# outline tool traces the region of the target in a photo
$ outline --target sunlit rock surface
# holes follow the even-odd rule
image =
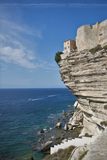
[[[90,137],[96,137],[92,143],[86,143],[86,145],[83,143],[73,151],[69,159],[69,160],[73,160],[73,159],[77,160],[81,159],[82,160],[107,160],[107,128],[106,130],[107,124],[107,20],[103,21],[94,25],[88,25],[82,26],[77,30],[76,43],[77,47],[75,50],[71,50],[66,56],[62,58],[58,64],[59,65],[61,77],[66,86],[70,89],[77,98],[77,102],[75,106],[75,112],[69,120],[69,124],[73,126],[79,125],[83,127],[83,128],[79,136],[83,138]],[[78,139],[78,137],[75,141],[75,145]]]
[[[78,113],[74,114],[74,115],[71,121],[71,124],[76,123],[76,118],[77,120],[79,116],[80,117],[79,113],[82,114],[83,118],[82,122],[83,126],[84,126],[80,136],[82,136],[86,134],[91,135],[97,135],[101,133],[105,128],[107,125],[107,46],[105,45],[107,41],[107,20],[106,20],[102,22],[92,26],[93,27],[87,26],[83,26],[78,29],[76,41],[77,47],[75,50],[70,52],[65,59],[62,59],[59,63],[61,77],[67,87],[73,92],[76,97],[77,95],[78,103],[76,107]],[[100,43],[103,46],[99,46]],[[78,51],[81,50],[83,51]]]
[[[78,28],[77,33],[76,40],[76,44],[79,52],[80,51],[86,49],[90,49],[96,47],[97,45],[101,45],[102,46],[107,45],[107,20],[106,20],[102,22],[98,22],[94,25],[85,25]]]
[[[107,160],[107,128],[95,141],[94,143],[87,147],[89,148],[87,148],[88,152],[87,153],[82,160]]]

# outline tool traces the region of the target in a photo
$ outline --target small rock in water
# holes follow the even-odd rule
[[[56,128],[61,128],[62,125],[61,122],[59,122],[56,124]]]
[[[30,160],[34,160],[34,158],[32,156]]]
[[[48,141],[44,144],[43,145],[41,151],[43,152],[47,152],[49,150],[53,143],[53,141]]]
[[[44,128],[43,131],[46,132],[48,130]]]
[[[68,123],[68,130],[72,130],[73,128],[72,124]]]
[[[65,124],[64,129],[66,132],[68,130],[68,126],[69,125]]]
[[[40,129],[42,130],[38,131],[38,135],[44,134],[45,133],[44,129]]]
[[[42,129],[41,128],[40,133],[44,133],[44,129]]]

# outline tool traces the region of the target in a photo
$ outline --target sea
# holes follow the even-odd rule
[[[51,89],[0,89],[0,160],[31,160],[32,155],[33,156],[35,160],[41,160],[43,159],[43,155],[39,153],[36,153],[35,148],[38,139],[37,137],[37,133],[39,129],[52,127],[55,125],[56,121],[64,111],[69,111],[67,110],[72,109],[73,105],[76,100],[76,98],[71,92],[71,91],[66,88],[53,88],[55,89],[49,88]]]

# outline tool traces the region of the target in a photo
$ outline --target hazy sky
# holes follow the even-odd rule
[[[97,22],[97,21],[101,21],[107,19],[107,7],[106,0],[81,0],[75,1],[65,0],[59,1],[54,0],[50,1],[36,0],[37,1],[31,0],[0,0],[0,88],[41,88],[46,87],[44,88],[59,87],[65,87],[61,81],[58,67],[54,60],[55,54],[57,50],[63,50],[63,41],[67,39],[75,39],[76,33],[77,28],[81,25],[88,24],[93,24]]]

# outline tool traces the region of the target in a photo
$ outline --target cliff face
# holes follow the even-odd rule
[[[105,45],[100,46],[99,43],[97,46],[91,49],[84,49],[80,51],[80,47],[79,50],[77,45],[77,50],[71,51],[67,57],[66,57],[59,62],[60,70],[61,77],[67,87],[73,92],[75,96],[77,96],[78,101],[77,108],[77,113],[82,113],[83,120],[82,121],[83,125],[83,129],[81,135],[90,134],[88,135],[93,135],[98,134],[104,130],[107,125],[107,46]],[[70,124],[77,123],[75,119],[79,118],[75,115],[77,115],[76,113],[70,121],[72,123]],[[87,42],[88,44],[89,40],[88,38],[85,43]],[[106,39],[107,41],[107,37],[106,35]]]

